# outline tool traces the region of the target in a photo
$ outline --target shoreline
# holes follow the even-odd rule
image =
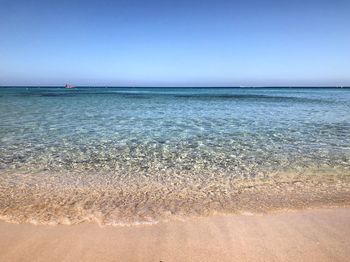
[[[293,210],[301,210],[309,208],[325,208],[335,206],[350,206],[350,175],[294,175],[274,176],[264,179],[230,180],[224,177],[219,178],[210,184],[204,179],[190,184],[171,182],[176,178],[170,177],[162,183],[152,178],[145,180],[111,184],[94,185],[104,178],[94,176],[92,181],[85,177],[53,175],[50,181],[42,173],[30,176],[2,176],[0,183],[0,220],[17,223],[45,224],[49,225],[64,224],[72,225],[87,222],[95,222],[102,225],[129,225],[142,223],[151,224],[163,221],[169,221],[186,219],[190,217],[206,217],[217,214],[268,213],[286,209]],[[87,180],[94,183],[83,186],[80,184]],[[106,182],[116,180],[112,178]]]
[[[172,216],[166,219],[163,219],[151,221],[140,221],[128,222],[116,221],[110,224],[106,224],[93,217],[89,219],[83,220],[77,223],[71,223],[63,220],[59,223],[41,223],[35,220],[30,220],[23,222],[19,222],[4,216],[0,216],[0,224],[25,225],[37,227],[47,227],[51,228],[58,227],[65,227],[85,225],[90,225],[94,226],[96,225],[100,228],[120,228],[127,227],[125,228],[134,227],[152,227],[160,224],[177,223],[184,223],[196,220],[207,219],[218,217],[237,217],[241,216],[244,217],[257,216],[255,217],[270,216],[292,213],[309,212],[321,210],[346,209],[350,209],[350,201],[347,199],[342,202],[328,202],[305,206],[296,206],[281,208],[283,207],[267,210],[256,211],[254,210],[238,210],[234,212],[222,212],[214,211],[213,213],[205,215]]]
[[[62,225],[55,226],[22,224],[14,224],[0,221],[0,260],[5,261],[152,261],[293,261],[346,261],[350,259],[350,207],[335,207],[333,208],[320,208],[304,210],[282,211],[274,213],[262,214],[219,215],[199,218],[190,218],[185,221],[178,221],[162,222],[149,226],[142,225],[126,227],[100,226],[96,224],[86,223],[68,226]]]

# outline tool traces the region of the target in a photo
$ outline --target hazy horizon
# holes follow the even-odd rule
[[[199,89],[203,88],[205,89],[216,88],[220,89],[221,88],[228,89],[233,88],[309,88],[350,88],[350,85],[342,86],[344,85],[333,85],[303,86],[302,85],[296,86],[289,85],[279,86],[274,86],[270,85],[264,86],[149,86],[123,86],[101,85],[76,85],[72,87],[81,88],[170,88],[168,89],[177,88],[190,88]],[[0,85],[0,88],[63,88],[66,86],[62,85]]]

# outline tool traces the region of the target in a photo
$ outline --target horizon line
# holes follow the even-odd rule
[[[129,85],[125,86],[119,85],[121,86],[115,85],[117,86],[111,85],[72,85],[76,88],[340,88],[338,89],[345,88],[350,88],[350,86],[336,85],[280,85],[282,86],[276,85],[255,85],[250,86],[246,85],[234,86],[199,86],[201,85],[195,86],[153,86],[149,85],[145,86]],[[0,88],[56,88],[64,88],[64,85],[0,85]]]

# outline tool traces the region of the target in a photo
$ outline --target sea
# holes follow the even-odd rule
[[[350,88],[168,88],[80,87],[69,89],[58,87],[1,87],[0,92],[0,218],[9,222],[47,224],[73,224],[90,221],[105,225],[153,224],[163,220],[256,210],[264,212],[273,208],[283,208],[301,204],[326,202],[325,193],[342,191],[338,200],[349,198],[350,154]],[[307,196],[292,202],[287,199],[300,192]],[[319,186],[318,194],[311,193]]]

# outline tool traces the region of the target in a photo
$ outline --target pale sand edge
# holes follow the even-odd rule
[[[0,222],[0,261],[165,261],[309,261],[350,261],[350,207],[337,207],[294,211],[260,215],[230,215],[191,219],[184,222],[175,221],[149,226],[115,227],[107,226],[102,228],[96,224],[84,224],[69,226],[38,226],[27,224],[15,224]]]

